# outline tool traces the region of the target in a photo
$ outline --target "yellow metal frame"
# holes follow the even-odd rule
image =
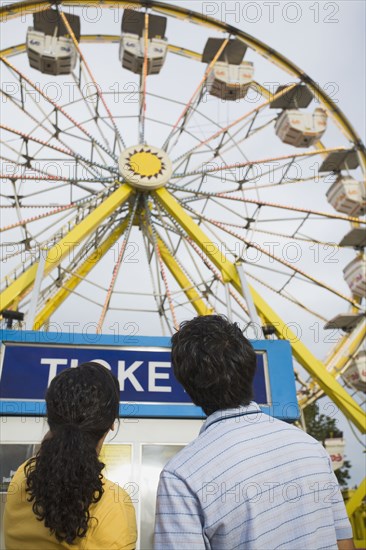
[[[107,34],[99,35],[91,35],[81,35],[80,40],[81,43],[93,44],[100,43],[120,43],[120,35],[105,35]],[[168,44],[168,48],[169,52],[186,57],[194,60],[200,62],[202,57],[199,53],[192,50],[171,44]],[[26,52],[26,44],[22,43],[17,45],[6,48],[0,51],[0,55],[4,57],[12,57]]]
[[[356,490],[348,490],[350,497],[346,502],[346,509],[353,528],[354,538],[354,543],[356,548],[364,549],[366,546],[366,504],[365,500],[366,494],[366,479],[365,477],[359,486]]]
[[[289,328],[286,324],[254,289],[250,287],[253,300],[259,315],[274,327],[279,337],[288,339],[291,344],[294,356],[316,381],[321,388],[325,391],[342,411],[357,427],[361,432],[366,433],[366,415],[356,402],[326,369],[323,363],[317,359]],[[211,240],[186,212],[174,198],[165,188],[160,188],[153,193],[168,213],[176,220],[189,236],[205,253],[222,274],[224,280],[231,283],[238,292],[242,293],[240,281],[235,265],[227,259]]]
[[[358,350],[366,337],[366,322],[363,322],[359,329],[354,339],[353,339],[350,344],[348,335],[345,335],[337,344],[329,357],[324,363],[325,367],[330,374],[335,377],[339,377],[342,373],[347,365],[350,359]],[[323,394],[325,392],[318,387],[315,381],[311,381],[309,385],[310,395],[299,399],[299,405],[303,408],[320,398]],[[340,356],[334,365],[333,363],[338,354]]]
[[[38,330],[48,321],[51,316],[62,304],[67,298],[84,279],[88,274],[117,241],[123,234],[128,224],[128,219],[126,218],[99,246],[95,248],[91,254],[83,261],[82,265],[77,268],[53,297],[48,300],[43,308],[37,315],[34,322],[33,330]]]
[[[366,171],[366,152],[359,136],[338,106],[310,77],[288,59],[252,36],[238,29],[233,33],[233,28],[226,23],[180,7],[153,1],[147,6],[155,12],[200,24],[214,30],[235,35],[240,40],[286,72],[293,78],[303,81],[321,102],[348,140],[355,145],[363,173]],[[262,319],[274,326],[279,337],[285,337],[290,340],[295,358],[307,370],[321,390],[325,392],[362,433],[366,431],[366,420],[364,412],[335,379],[344,366],[347,358],[341,356],[329,373],[327,369],[343,346],[347,344],[347,337],[335,350],[325,365],[314,356],[254,289],[250,287],[253,300],[259,315]],[[166,189],[159,189],[153,193],[159,201],[221,272],[224,281],[228,282],[241,293],[240,281],[235,265],[230,262],[170,194]],[[60,263],[72,246],[86,238],[104,220],[117,208],[125,202],[133,191],[129,186],[123,185],[99,206],[48,252],[45,269],[45,276]],[[206,305],[174,258],[165,244],[159,236],[158,245],[162,259],[196,310],[199,315],[210,313]],[[35,326],[41,326],[95,265],[90,255],[36,317]],[[5,290],[0,296],[1,309],[15,306],[18,300],[33,286],[38,264],[34,264]],[[50,8],[55,4],[52,0],[31,0],[0,7],[0,17],[3,21],[28,13],[32,13]],[[107,8],[114,7],[118,8],[145,7],[146,3],[141,0],[98,0],[98,7]],[[366,480],[364,480],[347,504],[347,510],[351,518],[355,516],[366,493]],[[97,249],[94,254],[97,262],[113,243],[123,231],[122,227],[115,230]],[[120,36],[96,35],[82,36],[83,42],[118,42]],[[170,44],[170,52],[200,61],[202,56],[194,52]],[[59,0],[65,6],[95,6],[95,0]],[[22,44],[1,51],[3,56],[10,56],[23,52],[26,46]],[[352,343],[352,350],[356,349],[361,340],[361,336]],[[320,152],[324,148],[320,142],[314,145]],[[268,97],[268,90],[260,87],[264,97]]]
[[[366,151],[358,134],[338,106],[321,88],[317,83],[292,62],[274,49],[240,29],[235,29],[235,36],[270,61],[292,76],[303,80],[316,97],[320,99],[333,119],[348,139],[354,143],[357,148],[360,162],[364,172],[366,171]],[[224,33],[233,34],[233,28],[229,24],[179,6],[174,6],[153,0],[148,7],[153,11],[181,19],[193,22]],[[47,0],[31,0],[3,6],[0,10],[0,21],[5,21],[26,14],[44,10],[52,7],[54,3]],[[120,8],[143,7],[147,6],[143,0],[98,0],[98,7],[106,9],[113,7]],[[60,4],[67,6],[95,6],[95,0],[60,0]]]
[[[160,236],[158,236],[157,243],[161,256],[165,264],[179,285],[182,289],[196,311],[200,315],[209,315],[213,313],[213,309],[206,305],[202,298],[198,293],[193,284],[189,279],[176,261]]]
[[[343,367],[345,359],[341,357],[331,375],[301,342],[295,342],[296,338],[275,313],[252,288],[254,300],[260,316],[275,326],[281,338],[285,333],[287,337],[294,340],[292,345],[295,358],[308,370],[321,389],[327,393],[363,431],[365,426],[361,422],[360,409],[342,388],[331,378]],[[48,251],[45,268],[45,276],[57,266],[73,246],[81,241],[95,229],[97,225],[111,214],[117,207],[125,202],[133,191],[125,183],[53,247]],[[292,75],[304,80],[311,90],[318,95],[348,139],[357,144],[361,143],[359,137],[341,111],[319,87],[293,63],[258,40],[238,29],[234,29],[236,36],[259,53]],[[197,244],[202,247],[207,255],[220,270],[224,281],[231,282],[237,290],[241,291],[239,279],[234,264],[228,261],[187,214],[169,194],[164,188],[155,193],[167,209],[177,220]],[[214,29],[232,33],[232,28],[225,23],[176,6],[154,2],[148,6],[154,11],[195,22]],[[165,245],[161,240],[160,252],[167,266],[196,309],[199,314],[206,313],[207,308]],[[33,286],[38,264],[34,264],[0,294],[1,309],[10,307]],[[27,13],[32,13],[50,8],[54,3],[47,0],[31,0],[1,7],[0,16],[3,21]],[[99,0],[98,5],[103,8],[115,7],[120,8],[130,7],[134,5],[141,7],[145,4],[138,0]],[[102,41],[119,41],[119,35],[88,35],[82,38],[87,42]],[[175,53],[184,55],[200,61],[200,54],[186,49],[171,45],[170,49]],[[95,0],[60,0],[64,6],[82,6],[95,5]],[[25,44],[3,50],[3,55],[13,55],[25,50]],[[366,166],[366,157],[363,147],[358,152],[364,171]],[[54,310],[58,301],[62,302],[66,295],[60,292],[55,299]],[[74,280],[69,280],[70,288],[76,285],[77,275]],[[268,90],[259,86],[264,96],[268,96]],[[86,269],[85,265],[79,268],[81,274]],[[321,150],[323,145],[318,142],[317,147]],[[48,314],[44,313],[42,318],[46,319]],[[172,200],[176,204],[171,208]],[[48,305],[50,312],[53,306]],[[321,377],[318,372],[320,366]]]
[[[62,259],[76,246],[78,245],[97,228],[99,224],[112,214],[114,210],[126,202],[134,190],[126,184],[123,184],[106,199],[65,236],[48,251],[44,268],[44,276],[46,276],[61,263]],[[4,290],[0,295],[0,309],[8,309],[16,299],[24,294],[34,283],[38,267],[38,262],[30,267]]]

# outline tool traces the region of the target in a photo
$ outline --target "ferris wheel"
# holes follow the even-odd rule
[[[365,244],[365,147],[338,105],[306,74],[275,50],[239,29],[189,10],[160,2],[109,0],[92,6],[85,0],[34,0],[1,7],[2,18],[17,42],[2,51],[1,196],[2,265],[1,310],[4,319],[25,317],[23,326],[35,330],[124,333],[128,343],[135,334],[171,334],[182,319],[219,312],[238,322],[251,337],[284,338],[290,341],[297,367],[300,406],[304,407],[326,393],[359,430],[364,431],[362,405],[366,382],[364,359],[366,273],[363,252]]]

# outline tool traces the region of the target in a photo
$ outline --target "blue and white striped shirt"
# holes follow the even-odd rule
[[[332,470],[329,457],[320,443],[299,429],[262,413],[256,403],[252,402],[248,407],[217,411],[208,417],[201,429],[198,437],[170,460],[161,473],[157,496],[154,548],[158,550],[228,550],[243,549],[247,550],[304,549],[337,549],[337,540],[352,538],[352,532],[338,484]]]

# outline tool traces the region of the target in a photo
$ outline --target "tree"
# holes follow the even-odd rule
[[[341,433],[337,427],[336,423],[336,419],[330,417],[319,412],[319,404],[316,402],[304,408],[304,416],[307,433],[319,441],[323,443],[326,438],[333,437],[339,437]],[[350,479],[349,470],[351,467],[350,461],[345,460],[342,467],[334,472],[341,487],[346,488],[348,485],[348,481]]]

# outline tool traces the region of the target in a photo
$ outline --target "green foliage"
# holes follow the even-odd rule
[[[329,437],[337,437],[340,433],[336,423],[336,419],[332,418],[329,416],[319,413],[319,404],[316,402],[304,408],[304,416],[307,433],[319,441],[322,442]],[[341,487],[345,488],[348,484],[347,480],[350,480],[349,470],[351,467],[351,463],[346,459],[342,467],[334,472]]]

